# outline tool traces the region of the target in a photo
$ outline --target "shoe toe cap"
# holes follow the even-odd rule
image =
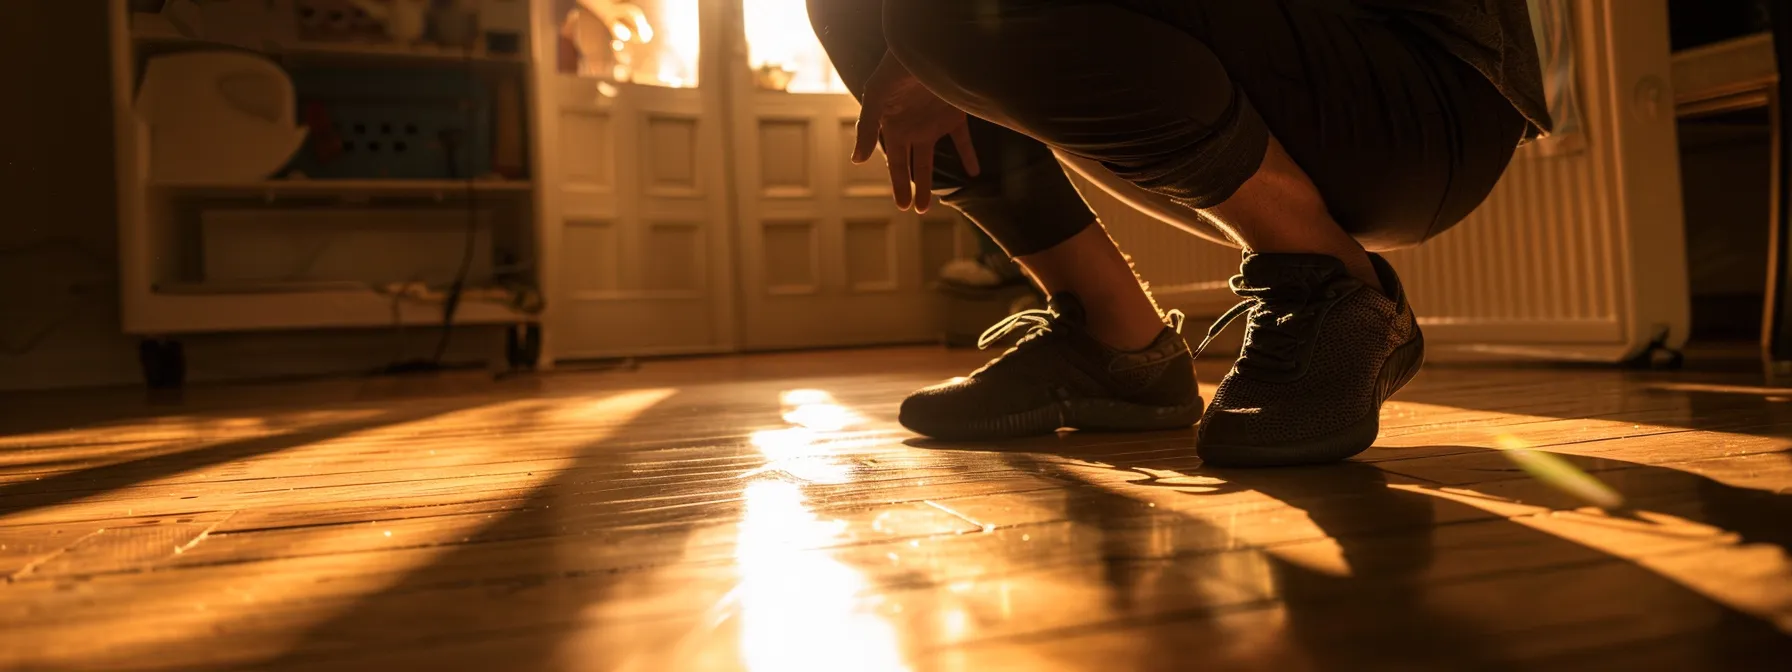
[[[1261,410],[1256,408],[1230,409],[1210,408],[1200,421],[1197,435],[1200,446],[1235,446],[1250,445],[1255,443],[1252,438],[1261,434],[1258,421]]]
[[[922,434],[933,435],[962,419],[968,406],[965,397],[976,394],[975,387],[966,380],[954,379],[914,391],[900,402],[898,420],[904,427]]]
[[[1319,433],[1293,433],[1285,422],[1272,422],[1261,408],[1212,409],[1203,417],[1197,435],[1196,451],[1205,464],[1217,467],[1268,467],[1325,464],[1346,459],[1366,449],[1375,439],[1377,428],[1374,417],[1336,430]]]
[[[1011,386],[993,385],[975,378],[951,380],[917,390],[904,399],[899,406],[898,422],[912,431],[929,436],[956,436],[962,434],[967,426],[1034,408],[1050,401],[1029,390],[1015,389]]]

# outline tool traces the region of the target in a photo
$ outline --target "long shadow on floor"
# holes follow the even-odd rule
[[[599,439],[572,449],[575,460],[529,494],[524,501],[384,589],[365,596],[298,636],[284,654],[253,669],[409,669],[424,665],[439,669],[613,669],[623,653],[650,647],[655,635],[689,630],[690,613],[653,607],[655,593],[689,598],[704,588],[668,581],[660,571],[690,559],[686,543],[701,524],[737,519],[740,502],[728,489],[739,487],[735,478],[694,478],[690,472],[644,475],[640,468],[641,451],[655,446],[639,444],[639,428],[691,413],[676,393]],[[526,416],[517,425],[525,428],[535,423]]]
[[[1187,516],[1139,506],[1169,490],[1200,498],[1241,490],[1253,490],[1304,512],[1318,530],[1337,544],[1347,573],[1325,572],[1273,552],[1260,553],[1271,569],[1273,593],[1265,598],[1285,608],[1284,638],[1301,652],[1301,662],[1343,669],[1451,669],[1471,662],[1516,661],[1564,666],[1640,663],[1648,666],[1762,664],[1792,655],[1792,638],[1760,618],[1703,596],[1670,578],[1569,539],[1546,533],[1421,489],[1390,489],[1389,481],[1414,482],[1365,462],[1282,470],[1194,470],[1185,450],[1141,450],[1138,444],[1092,447],[1065,440],[1059,448],[1019,448],[1043,453],[1006,453],[1013,467],[1070,484],[1065,516],[1102,536],[1104,573],[1116,604],[1123,607],[1140,591],[1140,572],[1213,571],[1210,524],[1190,530]],[[1740,542],[1792,547],[1792,496],[1729,486],[1686,472],[1631,464],[1630,476],[1613,484],[1646,483],[1654,495],[1636,502],[1738,533]],[[1162,637],[1163,627],[1195,633],[1222,629],[1209,609],[1163,613],[1127,625],[1155,625],[1156,637],[1138,637],[1141,659],[1160,669],[1182,669],[1190,657],[1183,637]],[[1092,464],[1140,475],[1125,485],[1100,484],[1081,475]],[[1542,506],[1573,508],[1577,503],[1553,491],[1533,489]],[[1205,477],[1206,487],[1184,488],[1166,473]],[[1192,545],[1162,542],[1165,534],[1186,537]],[[1234,525],[1270,524],[1267,519],[1246,517]],[[1191,581],[1156,581],[1153,587],[1185,585]],[[1060,457],[1087,464],[1072,469]]]
[[[226,441],[201,447],[61,473],[38,479],[0,485],[0,516],[49,507],[191,471],[274,453],[382,427],[424,420],[467,408],[474,402],[464,401],[456,404],[431,404],[422,408],[410,408],[380,412],[373,417],[307,427],[280,434]]]

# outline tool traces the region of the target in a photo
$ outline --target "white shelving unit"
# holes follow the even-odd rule
[[[403,45],[370,41],[348,42],[294,42],[278,44],[274,51],[281,56],[314,59],[348,60],[364,62],[370,58],[404,62],[458,65],[466,62],[523,64],[527,62],[526,49],[514,54],[492,53],[481,47],[466,49],[444,47],[427,44]],[[154,14],[136,14],[129,26],[132,42],[139,44],[189,44],[197,41],[179,32],[166,18]],[[255,45],[241,45],[247,48],[260,48]]]
[[[520,55],[492,54],[479,50],[469,51],[426,47],[405,47],[376,43],[324,43],[283,45],[276,54],[283,57],[309,60],[364,61],[368,59],[379,59],[416,64],[432,64],[458,66],[471,62],[477,64],[503,64],[522,65],[527,61]],[[138,44],[193,44],[198,41],[182,36],[138,29],[132,31],[132,41]]]
[[[189,39],[156,14],[132,13],[128,0],[109,0],[119,214],[122,323],[124,332],[144,338],[145,374],[152,385],[179,385],[185,374],[177,337],[193,333],[442,324],[445,304],[441,286],[423,292],[414,282],[397,287],[371,282],[220,282],[193,276],[194,262],[180,258],[198,247],[189,240],[199,230],[193,211],[218,204],[224,207],[277,210],[287,208],[457,207],[463,200],[502,214],[487,226],[494,240],[502,227],[509,267],[536,268],[541,252],[537,182],[531,179],[270,179],[240,182],[170,182],[154,180],[150,172],[148,130],[134,107],[145,54],[191,48],[250,49],[289,65],[388,68],[468,68],[477,73],[501,73],[519,84],[523,106],[516,118],[525,141],[533,137],[534,95],[527,0],[489,0],[496,3],[515,2],[525,16],[515,54],[495,53],[479,48],[408,47],[371,42],[309,43],[293,40],[240,44]],[[512,333],[529,332],[524,341],[538,344],[539,314],[514,307],[501,288],[468,284],[452,318],[456,325],[516,325]],[[513,339],[511,364],[533,363],[535,352],[518,351],[518,339]],[[535,147],[528,147],[527,175],[540,176]],[[527,280],[539,291],[539,278]]]

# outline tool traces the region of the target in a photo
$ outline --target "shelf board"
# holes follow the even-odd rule
[[[297,179],[293,180],[270,180],[251,182],[151,182],[151,188],[186,194],[288,196],[420,195],[447,198],[462,196],[468,192],[526,194],[532,189],[532,182],[525,180],[417,180],[391,179]]]
[[[270,43],[263,45],[244,45],[231,42],[191,38],[179,33],[166,19],[154,14],[134,14],[131,34],[136,42],[144,44],[215,46],[256,51],[274,57],[289,57],[305,59],[348,60],[398,60],[425,63],[453,64],[466,62],[508,64],[521,64],[525,62],[523,54],[493,54],[480,45],[470,51],[462,48],[428,45],[409,46],[376,42],[328,42],[306,41],[290,43]]]
[[[444,62],[450,64],[463,62],[500,63],[520,64],[524,61],[521,55],[487,53],[482,47],[470,51],[445,47],[408,47],[390,44],[368,43],[305,43],[283,46],[283,53],[301,57],[332,58],[378,58]]]

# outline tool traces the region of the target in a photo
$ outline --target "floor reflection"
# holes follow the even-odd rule
[[[1754,661],[1764,642],[1790,643],[1774,627],[1792,631],[1784,616],[1792,570],[1785,560],[1785,525],[1766,532],[1767,520],[1787,521],[1788,497],[1729,486],[1677,470],[1591,459],[1532,450],[1550,466],[1539,479],[1521,464],[1503,497],[1468,487],[1433,487],[1376,465],[1354,462],[1315,468],[1267,470],[1192,469],[1183,450],[1137,446],[1069,445],[1053,453],[1010,453],[1013,468],[1065,483],[1064,515],[1081,530],[1096,535],[1110,623],[1162,623],[1136,632],[1112,663],[1144,669],[1179,669],[1190,642],[1201,642],[1206,663],[1241,661],[1285,667],[1387,666],[1448,667],[1456,660],[1513,661],[1568,655],[1586,646],[1563,634],[1603,618],[1614,637],[1674,637],[1681,651],[1703,651],[1708,660]],[[1601,513],[1574,478],[1589,479],[1610,494],[1639,490],[1622,512]],[[1664,480],[1674,493],[1697,493],[1698,505],[1677,515],[1659,511]],[[1473,449],[1486,463],[1514,468],[1508,451]],[[1088,661],[1081,649],[1069,644],[1055,648],[1063,663]],[[1238,589],[1231,597],[1210,587],[1215,581]],[[1734,571],[1761,578],[1755,583],[1737,581]],[[1672,618],[1648,613],[1670,607]],[[1756,509],[1738,515],[1744,499]],[[1603,470],[1604,483],[1587,474]]]
[[[1388,489],[1382,471],[1356,462],[1316,469],[1213,471],[1187,469],[1180,450],[1110,451],[1098,447],[1053,455],[1011,454],[1014,467],[1066,483],[1065,516],[1079,529],[1095,536],[1111,619],[1120,622],[1162,622],[1176,634],[1134,638],[1116,664],[1133,669],[1182,669],[1192,642],[1200,642],[1199,659],[1210,665],[1250,664],[1298,668],[1350,664],[1329,650],[1349,651],[1337,641],[1343,631],[1389,640],[1426,632],[1396,647],[1404,664],[1427,664],[1475,658],[1475,640],[1462,636],[1451,613],[1426,607],[1417,583],[1433,562],[1432,507],[1424,498]],[[1341,621],[1339,607],[1352,605],[1365,587],[1372,591],[1374,623]],[[1062,662],[1081,660],[1081,653],[1070,652]]]
[[[877,613],[877,601],[870,598],[867,582],[858,571],[830,558],[826,547],[842,535],[844,523],[819,519],[809,508],[799,485],[775,480],[764,480],[748,485],[736,556],[740,575],[741,654],[748,668],[757,672],[832,672],[838,670],[905,671],[893,627]]]
[[[735,594],[739,606],[741,658],[754,672],[832,672],[838,670],[907,671],[894,628],[880,613],[880,601],[860,571],[833,558],[829,548],[844,539],[847,522],[823,519],[813,511],[801,483],[838,484],[849,482],[853,469],[841,451],[852,447],[853,436],[842,434],[864,419],[821,390],[793,390],[781,393],[782,417],[793,426],[755,432],[749,442],[766,457],[767,467],[749,473],[735,554],[740,582]]]

